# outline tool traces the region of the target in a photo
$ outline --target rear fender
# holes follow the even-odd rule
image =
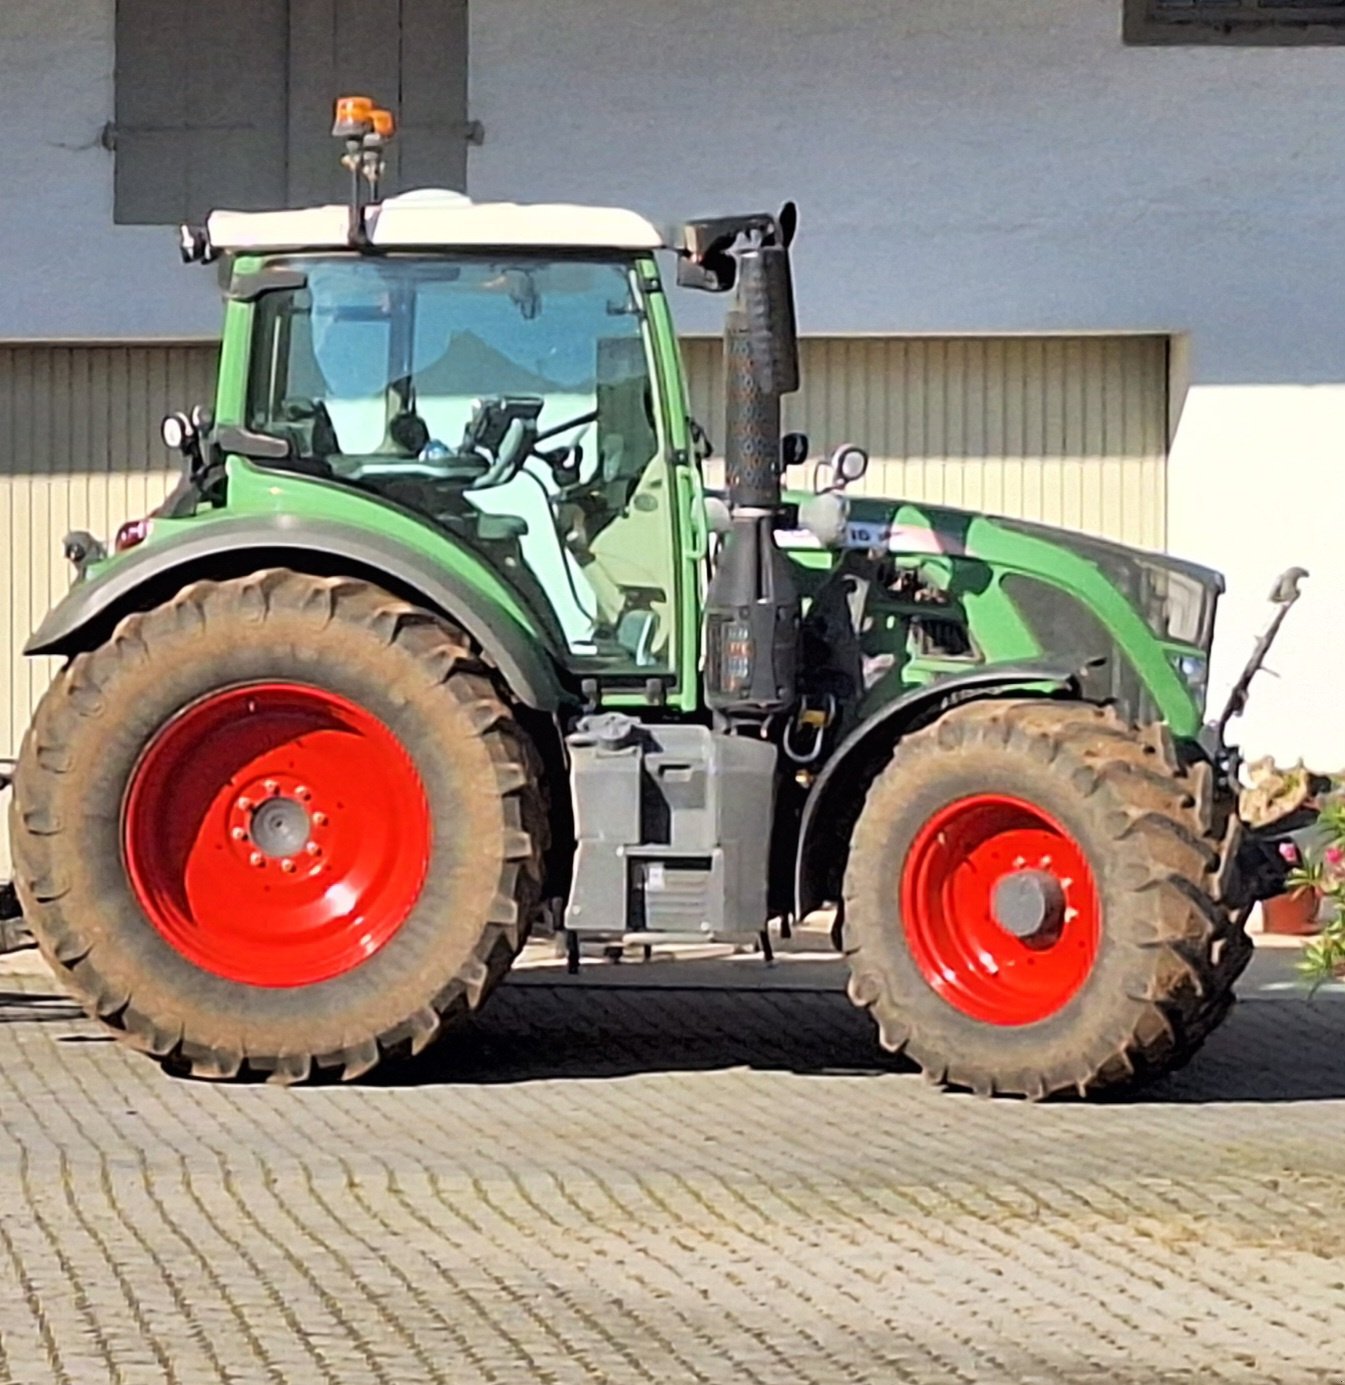
[[[992,666],[914,689],[877,710],[851,732],[831,756],[804,803],[799,829],[794,886],[796,918],[838,900],[848,854],[850,837],[869,786],[889,759],[900,737],[932,721],[952,707],[965,702],[1010,694],[1082,698],[1086,679],[1077,665],[1044,660]]]
[[[280,514],[261,514],[188,524],[180,535],[148,545],[114,562],[105,572],[77,584],[49,614],[24,648],[27,655],[72,655],[100,644],[126,614],[158,604],[192,581],[230,578],[266,567],[288,567],[318,575],[346,575],[367,580],[451,619],[461,626],[499,670],[515,696],[527,706],[552,714],[569,700],[556,664],[537,635],[481,589],[500,580],[484,566],[482,586],[398,542],[352,525]]]

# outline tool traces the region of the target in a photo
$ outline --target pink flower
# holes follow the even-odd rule
[[[1285,862],[1292,865],[1298,864],[1300,860],[1300,854],[1296,845],[1290,841],[1284,841],[1279,844],[1278,850],[1280,855]]]
[[[1336,845],[1332,845],[1324,851],[1324,859],[1329,866],[1338,867],[1345,861],[1345,849]]]

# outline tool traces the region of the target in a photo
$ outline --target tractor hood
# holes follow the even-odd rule
[[[1117,542],[1024,521],[1003,519],[994,521],[1010,532],[1020,532],[1061,546],[1092,562],[1141,612],[1159,638],[1197,646],[1208,652],[1212,644],[1217,605],[1227,586],[1221,573],[1188,561],[1123,545]]]
[[[847,547],[885,548],[894,553],[923,553],[981,559],[1003,566],[1044,575],[1059,567],[1059,554],[1066,553],[1093,565],[1134,607],[1161,641],[1210,650],[1218,602],[1226,587],[1218,572],[1177,558],[1133,548],[1114,541],[1038,523],[892,499],[851,496]]]

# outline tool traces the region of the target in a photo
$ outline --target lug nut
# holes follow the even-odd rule
[[[250,798],[246,796],[240,796],[237,801],[237,806],[239,810],[246,811],[252,806],[252,802]]]
[[[295,793],[299,799],[306,801],[311,798],[311,791],[305,786],[301,785],[296,788]]]
[[[250,863],[255,867],[264,867],[265,859],[261,852],[255,851],[250,856]]]
[[[307,854],[312,857],[320,855],[321,850],[317,843],[309,841],[305,849]]]
[[[234,827],[231,832],[232,839],[236,841],[241,841],[245,839],[247,834],[242,827]]]
[[[264,782],[264,789],[268,795],[274,796],[279,793],[279,785],[277,781],[269,779]]]
[[[292,859],[286,858],[281,861],[282,871],[286,873],[293,873],[295,869],[295,864]]]
[[[321,827],[326,826],[328,821],[327,815],[321,812],[318,812],[313,815],[313,821],[316,826]]]

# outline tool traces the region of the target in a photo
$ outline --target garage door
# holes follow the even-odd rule
[[[0,348],[0,588],[0,756],[13,754],[56,661],[24,660],[21,645],[69,583],[70,569],[60,553],[60,539],[72,529],[86,529],[106,539],[124,520],[142,515],[160,501],[175,479],[176,467],[158,435],[163,414],[212,399],[216,347],[197,343],[144,346],[29,346]],[[7,834],[0,833],[0,879],[7,873]]]
[[[786,401],[786,425],[809,433],[816,453],[847,440],[868,447],[874,464],[861,490],[1045,521],[1160,550],[1166,542],[1166,464],[1168,421],[1168,338],[1152,336],[1066,338],[808,338],[802,345],[802,391]],[[715,339],[689,341],[687,358],[694,408],[717,445],[723,439],[723,397],[720,344]]]

